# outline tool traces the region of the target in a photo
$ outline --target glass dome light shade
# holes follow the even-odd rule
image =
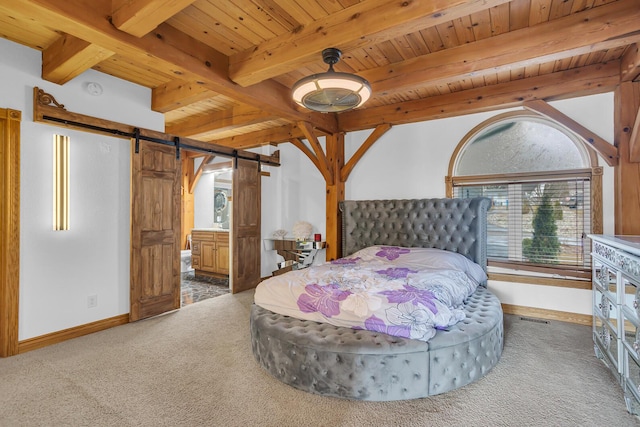
[[[369,83],[363,78],[353,74],[331,71],[312,75],[299,80],[294,86],[292,90],[292,96],[295,102],[304,107],[315,111],[326,112],[337,112],[349,110],[363,105],[369,98],[371,94],[371,88]]]

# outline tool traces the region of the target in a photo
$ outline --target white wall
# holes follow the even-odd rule
[[[129,312],[129,215],[130,141],[33,123],[33,87],[37,86],[52,95],[70,111],[155,130],[164,130],[163,116],[150,110],[150,90],[90,69],[63,86],[44,81],[40,78],[41,68],[41,53],[0,38],[0,108],[9,108],[22,111],[21,136],[21,200],[19,341]],[[52,231],[52,136],[55,132],[70,136],[70,231]],[[99,82],[103,89],[102,96],[92,96],[85,91],[86,82]],[[98,307],[88,308],[87,297],[97,295]]]
[[[282,229],[289,231],[287,237],[292,237],[291,231],[295,223],[299,221],[309,222],[313,227],[313,233],[320,233],[324,239],[326,235],[326,206],[325,183],[324,179],[315,166],[300,150],[291,144],[279,144],[281,167],[264,166],[264,170],[270,172],[271,176],[262,178],[262,217],[262,236],[264,240],[270,238],[275,230]],[[270,276],[277,267],[277,262],[284,260],[274,250],[270,250],[263,246],[262,253],[261,277]],[[314,260],[314,264],[325,262],[325,252],[320,250]],[[263,154],[273,154],[274,148],[267,152],[268,148],[264,148]]]
[[[469,131],[486,119],[510,110],[502,110],[476,114],[393,127],[371,147],[354,168],[345,186],[345,198],[354,200],[445,197],[445,177],[448,171],[449,161],[457,144]],[[275,181],[267,186],[263,178],[263,237],[268,237],[268,233],[279,227],[289,230],[294,219],[306,219],[320,229],[324,228],[325,185],[320,173],[302,153],[290,144],[280,144],[282,165],[271,177]],[[591,291],[491,281],[490,288],[496,293],[503,303],[586,314],[591,314]],[[609,93],[550,103],[556,108],[609,141],[613,141],[613,95]],[[604,168],[603,186],[604,208],[604,233],[613,233],[613,170],[600,159],[600,163]],[[372,131],[368,130],[349,133],[345,138],[345,153],[347,162]],[[263,256],[263,275],[267,258]],[[268,207],[265,201],[275,199],[280,201],[270,201]],[[267,220],[270,227],[265,227]]]

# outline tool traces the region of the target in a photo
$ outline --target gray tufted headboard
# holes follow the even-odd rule
[[[482,266],[486,272],[487,258],[486,254],[487,214],[491,201],[487,198],[471,198],[467,199],[430,199],[344,201],[339,204],[342,214],[342,255],[347,256],[361,249],[375,245],[389,245],[407,247],[424,247],[441,249],[460,253]]]

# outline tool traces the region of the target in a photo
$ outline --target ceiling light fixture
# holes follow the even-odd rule
[[[371,94],[371,87],[367,80],[354,74],[333,71],[333,65],[340,61],[341,51],[336,48],[328,48],[322,51],[323,61],[329,65],[329,70],[324,73],[315,74],[303,78],[294,85],[292,91],[292,96],[295,102],[302,106],[315,111],[324,112],[339,112],[349,110],[360,106],[368,100]]]

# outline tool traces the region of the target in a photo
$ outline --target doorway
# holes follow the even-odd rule
[[[232,162],[226,158],[207,155],[199,155],[194,153],[183,162],[183,176],[188,177],[192,169],[194,173],[188,187],[189,191],[182,191],[182,229],[186,236],[183,240],[184,244],[181,248],[181,307],[229,293],[230,292],[229,279],[230,263],[229,248],[231,240],[231,223],[233,204],[231,196],[233,180]]]

